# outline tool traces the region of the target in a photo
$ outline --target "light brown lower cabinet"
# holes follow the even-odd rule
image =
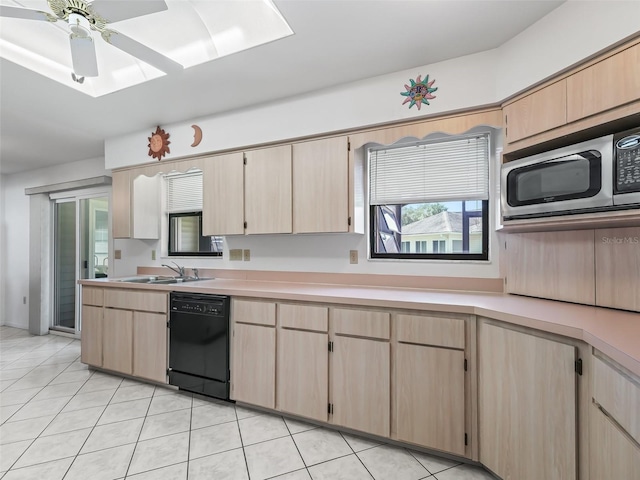
[[[275,394],[276,380],[275,376],[276,362],[276,330],[274,326],[269,326],[235,323],[233,329],[233,369],[231,377],[232,387],[231,396],[234,400],[268,408],[275,409]]]
[[[133,312],[133,375],[139,377],[155,381],[161,383],[167,383],[167,316],[162,314],[143,312]]]
[[[576,432],[577,392],[575,367],[576,347],[559,342],[480,321],[478,326],[480,462],[504,480],[531,480],[550,479],[575,480],[577,476],[577,437]],[[590,477],[596,480],[620,477]]]
[[[278,409],[297,415],[321,421],[327,421],[328,389],[328,333],[283,329],[278,329],[277,397]]]
[[[125,310],[106,308],[103,313],[104,317],[103,328],[103,368],[117,372],[132,375],[133,336],[133,312],[129,310]]]
[[[83,363],[101,367],[103,362],[102,358],[103,354],[102,348],[103,342],[103,308],[89,305],[82,305],[82,312],[81,343],[81,360]]]
[[[464,351],[420,345],[399,343],[396,348],[395,382],[396,402],[397,439],[415,444],[464,456],[465,452],[465,392]]]
[[[349,337],[335,336],[333,343],[331,381],[333,413],[331,420],[333,424],[385,437],[390,436],[390,342]]]
[[[590,440],[590,478],[594,480],[605,479],[637,479],[640,475],[640,447],[627,432],[623,430],[608,416],[594,404],[591,409]]]

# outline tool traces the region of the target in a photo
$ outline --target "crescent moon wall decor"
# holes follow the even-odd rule
[[[190,146],[195,147],[199,145],[202,139],[202,130],[199,126],[194,124],[192,127],[194,130],[194,142]]]

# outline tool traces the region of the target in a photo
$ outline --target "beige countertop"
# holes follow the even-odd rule
[[[299,283],[219,278],[195,282],[161,285],[121,282],[111,279],[81,280],[79,284],[112,288],[145,289],[160,291],[181,291],[282,300],[290,300],[417,310],[474,314],[584,341],[602,352],[640,377],[640,314],[612,309],[572,304],[563,302],[524,297],[511,294],[366,286],[352,286],[339,284]]]

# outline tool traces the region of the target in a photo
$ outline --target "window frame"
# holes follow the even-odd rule
[[[483,247],[481,253],[421,253],[406,253],[402,252],[394,253],[380,253],[376,251],[378,232],[377,224],[379,219],[377,209],[383,205],[370,205],[369,216],[369,254],[371,259],[421,260],[489,261],[489,200],[482,200],[482,213],[478,214],[474,211],[465,211],[463,206],[463,247],[464,249],[465,230],[468,232],[470,218],[478,217],[482,218],[482,243]],[[403,241],[401,234],[396,234],[400,247],[400,249]],[[398,207],[400,211],[403,205],[385,206],[388,207]]]
[[[168,213],[168,228],[167,251],[167,255],[170,257],[222,257],[223,253],[222,250],[218,252],[213,251],[211,252],[176,252],[172,251],[173,224],[172,219],[178,217],[191,217],[198,216],[199,234],[199,240],[206,237],[210,238],[213,236],[202,236],[202,225],[203,221],[202,216],[202,211],[195,211],[193,212],[182,212]]]

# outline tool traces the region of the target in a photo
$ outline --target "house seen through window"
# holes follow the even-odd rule
[[[370,253],[372,258],[478,260],[488,260],[488,193],[489,135],[485,134],[441,137],[437,139],[398,146],[376,147],[369,148],[370,222]]]
[[[222,236],[202,236],[202,217],[203,177],[201,171],[187,173],[171,174],[165,175],[166,187],[166,198],[167,202],[166,209],[168,216],[168,256],[222,256]]]

